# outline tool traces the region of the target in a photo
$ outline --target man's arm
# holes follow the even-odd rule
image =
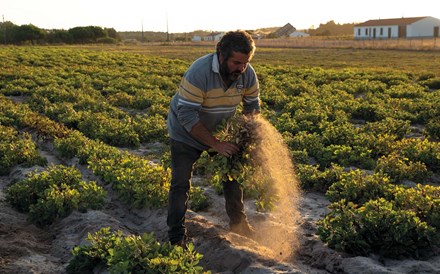
[[[222,155],[229,157],[239,151],[239,147],[237,145],[227,142],[221,141],[214,137],[199,120],[191,129],[190,134],[195,138],[204,144],[210,147]]]

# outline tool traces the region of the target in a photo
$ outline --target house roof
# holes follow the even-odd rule
[[[289,23],[287,23],[287,24],[280,28],[275,31],[274,34],[278,37],[285,35],[287,35],[295,31],[297,29],[294,27]]]
[[[413,23],[425,18],[427,18],[427,16],[423,17],[419,17],[401,18],[385,19],[371,20],[355,25],[356,27],[373,26],[388,26],[392,25],[405,26]]]

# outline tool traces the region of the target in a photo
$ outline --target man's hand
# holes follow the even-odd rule
[[[217,152],[222,155],[229,157],[238,152],[239,151],[239,147],[236,145],[232,143],[219,141],[219,142],[215,144],[212,148]]]
[[[215,151],[224,156],[229,157],[238,152],[240,148],[236,145],[232,143],[220,141],[213,136],[200,121],[196,125],[194,125],[190,133],[190,134],[198,140],[212,148]]]

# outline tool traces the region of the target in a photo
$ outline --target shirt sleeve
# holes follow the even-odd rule
[[[193,75],[188,71],[184,76],[180,84],[178,94],[179,94],[179,98],[177,106],[177,118],[183,127],[189,132],[190,132],[193,126],[200,120],[198,112],[201,108],[204,98],[204,93],[201,88],[196,86],[197,82],[203,82],[197,79],[197,75]],[[190,82],[196,82],[194,84]]]

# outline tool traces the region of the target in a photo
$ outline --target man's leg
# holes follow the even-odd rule
[[[186,236],[185,219],[185,215],[187,208],[193,165],[201,155],[201,151],[194,148],[183,143],[171,140],[171,164],[172,176],[170,189],[168,199],[168,213],[167,220],[169,240],[173,245],[183,240]]]
[[[230,219],[230,226],[232,230],[239,227],[245,226],[249,226],[247,220],[244,209],[243,198],[243,191],[241,185],[237,181],[233,180],[234,181],[223,182],[223,186],[225,201],[225,205],[226,211]]]

